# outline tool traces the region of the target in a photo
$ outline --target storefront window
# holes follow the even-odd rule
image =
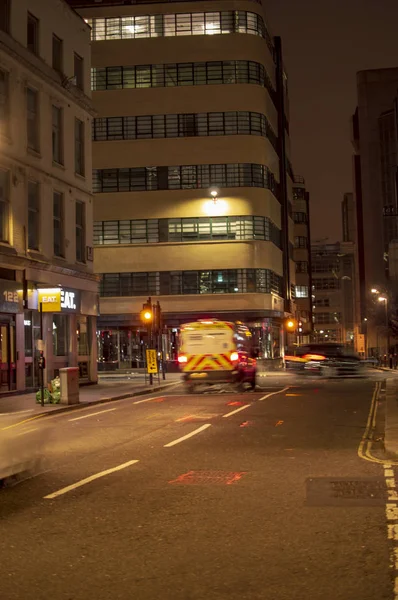
[[[89,345],[89,341],[88,326],[89,328],[88,318],[85,316],[78,316],[77,321],[77,328],[78,352],[78,356],[87,356],[90,354]]]
[[[66,356],[68,353],[68,316],[60,314],[53,314],[53,352],[54,356]]]

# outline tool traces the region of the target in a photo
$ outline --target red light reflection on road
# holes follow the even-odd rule
[[[171,484],[182,484],[186,485],[189,484],[193,485],[208,484],[213,484],[230,485],[240,480],[247,472],[234,472],[212,471],[196,471],[192,470],[177,477],[177,478],[168,482]]]
[[[245,404],[246,404],[246,403],[239,401],[232,401],[227,403],[227,406],[241,406]]]

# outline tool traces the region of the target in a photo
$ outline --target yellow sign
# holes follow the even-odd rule
[[[40,309],[40,303],[42,306],[42,312],[61,312],[61,288],[51,288],[49,289],[38,289],[38,306]]]
[[[146,350],[147,372],[150,373],[154,374],[158,373],[157,358],[157,354],[156,350],[152,349],[148,349]]]

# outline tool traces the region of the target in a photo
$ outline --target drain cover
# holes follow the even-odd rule
[[[212,471],[190,471],[181,475],[174,480],[168,482],[172,484],[178,484],[207,485],[209,484],[214,485],[230,485],[240,480],[246,473],[244,472],[234,472]]]
[[[380,478],[310,478],[306,480],[306,505],[311,506],[367,506],[381,506],[385,505],[387,494],[386,485],[384,479]]]

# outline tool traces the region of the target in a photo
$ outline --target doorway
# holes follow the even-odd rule
[[[14,323],[6,322],[0,320],[0,393],[2,393],[16,389],[16,362],[15,339],[15,327]]]

